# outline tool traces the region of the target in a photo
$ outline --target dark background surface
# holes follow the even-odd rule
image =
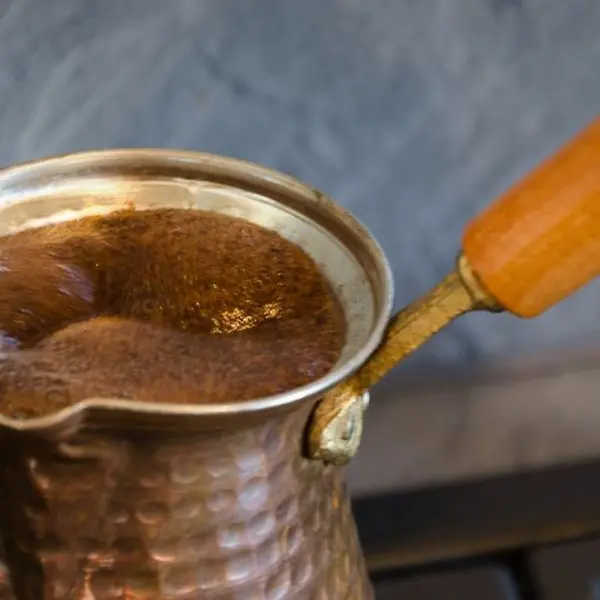
[[[406,493],[384,495],[355,503],[355,512],[361,537],[376,588],[378,600],[592,600],[600,598],[600,462],[594,461],[574,466],[555,468],[533,473],[481,479],[475,482],[443,486]]]
[[[190,148],[242,157],[280,169],[323,189],[359,216],[379,238],[390,257],[396,277],[398,307],[425,290],[451,268],[464,223],[491,198],[595,115],[600,105],[600,3],[596,0],[371,0],[305,0],[301,2],[222,0],[129,0],[125,3],[96,0],[0,0],[0,164],[93,147],[161,146]],[[506,316],[469,316],[452,326],[407,363],[409,368],[446,367],[550,347],[568,347],[600,338],[597,284],[541,319],[526,324]]]

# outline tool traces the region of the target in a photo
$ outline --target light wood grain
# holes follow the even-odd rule
[[[463,249],[473,269],[485,286],[502,306],[513,313],[523,317],[533,317],[539,315],[571,294],[600,273],[600,119],[598,119],[520,182],[511,188],[467,227],[463,242]]]

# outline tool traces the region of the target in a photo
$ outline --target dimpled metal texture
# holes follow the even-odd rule
[[[303,457],[301,447],[308,414],[304,408],[294,412],[265,418],[262,423],[187,433],[122,430],[95,431],[87,426],[53,440],[9,435],[2,438],[3,465],[0,486],[11,494],[2,494],[2,527],[6,554],[17,600],[290,600],[369,600],[373,598],[340,470]],[[2,600],[12,597],[3,589]]]
[[[14,600],[15,598],[14,594],[11,587],[6,566],[0,562],[0,600]]]

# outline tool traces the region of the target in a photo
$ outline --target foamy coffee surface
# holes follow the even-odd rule
[[[92,396],[154,402],[191,403],[238,402],[287,391],[325,375],[337,362],[345,341],[344,316],[333,291],[309,255],[276,233],[246,221],[221,214],[183,209],[161,209],[140,211],[126,210],[28,229],[0,239],[0,327],[4,351],[0,356],[0,413],[21,418],[44,415]]]

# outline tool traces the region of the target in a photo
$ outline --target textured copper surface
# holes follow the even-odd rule
[[[14,595],[10,586],[7,569],[3,563],[0,563],[0,600],[14,600]]]
[[[0,490],[11,490],[0,497],[0,526],[15,588],[19,600],[191,599],[370,600],[372,596],[340,470],[304,458],[305,429],[315,400],[359,367],[378,345],[392,307],[391,273],[383,253],[368,231],[325,196],[281,174],[235,160],[192,153],[138,150],[99,152],[47,160],[1,172],[2,195],[12,194],[11,203],[0,206],[2,234],[61,220],[72,215],[97,214],[133,203],[142,207],[196,208],[234,214],[279,233],[308,251],[337,291],[348,323],[346,345],[338,366],[324,377],[300,388],[251,401],[213,405],[193,403],[177,405],[163,401],[152,405],[103,396],[63,409],[59,416],[22,421],[0,416]],[[64,392],[64,385],[48,391],[56,399]]]
[[[301,453],[302,436],[308,414],[304,408],[295,413],[271,418],[250,427],[183,435],[152,432],[82,430],[51,442],[6,435],[1,439],[5,466],[0,475],[0,488],[12,490],[1,497],[0,506],[7,553],[19,599],[43,600],[140,599],[149,600],[210,599],[221,600],[246,599],[369,600],[372,596],[340,470],[304,459]]]

